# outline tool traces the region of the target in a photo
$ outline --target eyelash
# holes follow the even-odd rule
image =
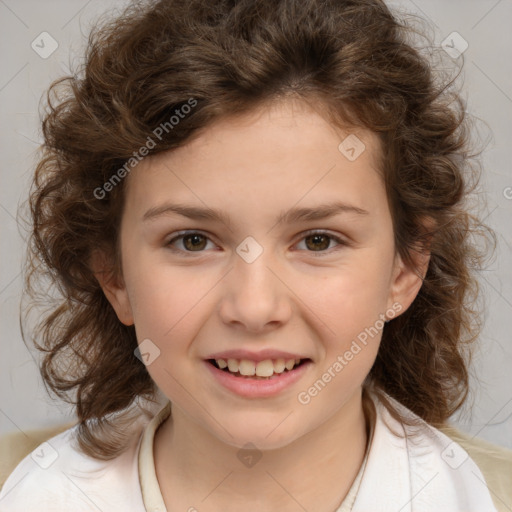
[[[203,253],[204,251],[189,251],[176,249],[170,245],[177,241],[184,238],[189,235],[198,234],[212,241],[206,234],[199,231],[195,231],[191,230],[182,232],[177,236],[169,240],[166,245],[172,252],[184,254],[188,257],[193,255],[195,253]],[[349,243],[345,240],[326,231],[318,230],[310,230],[302,235],[301,241],[313,235],[324,235],[338,243],[341,246],[349,246]],[[331,254],[333,250],[338,250],[334,248],[318,251],[305,251],[310,253],[316,257],[320,257]]]

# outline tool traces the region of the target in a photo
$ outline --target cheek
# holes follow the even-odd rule
[[[139,265],[135,261],[131,269],[127,268],[127,285],[136,327],[157,337],[165,337],[166,333],[172,332],[179,326],[186,324],[189,317],[193,317],[194,311],[212,286],[204,273],[197,272],[191,268],[181,267],[172,267],[168,264],[145,264],[141,258]]]
[[[319,313],[322,320],[338,334],[348,333],[358,326],[362,328],[366,327],[369,323],[373,324],[380,314],[385,312],[391,290],[390,285],[391,265],[389,261],[383,264],[382,259],[366,257],[362,254],[351,262],[333,270],[329,275],[320,280],[315,276],[302,279],[300,296],[308,297],[307,302],[311,309]]]
[[[198,329],[204,319],[199,317],[204,313],[204,297],[207,290],[204,277],[202,284],[198,277],[187,278],[181,269],[160,268],[153,266],[140,273],[131,283],[131,294],[136,334],[141,348],[143,343],[149,343],[150,350],[157,355],[146,368],[152,379],[167,397],[177,404],[189,404],[191,398],[185,388],[181,385],[195,371],[189,351]]]

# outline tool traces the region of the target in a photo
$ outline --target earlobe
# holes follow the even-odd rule
[[[94,251],[91,257],[90,266],[107,299],[110,303],[115,311],[120,321],[125,325],[133,325],[134,321],[130,303],[126,287],[122,278],[116,276],[111,264],[105,254],[99,251]]]

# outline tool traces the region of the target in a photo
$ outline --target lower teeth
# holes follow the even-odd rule
[[[259,376],[255,374],[256,375],[243,375],[239,372],[232,372],[227,368],[222,369],[218,367],[215,363],[212,362],[217,369],[220,369],[225,372],[235,376],[238,377],[255,379],[262,380],[266,380],[274,378],[296,369],[298,365],[294,366],[291,370],[286,369],[281,373],[274,373],[270,376]]]
[[[254,375],[250,376],[246,376],[241,374],[238,372],[234,374],[232,374],[238,377],[250,378],[255,379],[262,380],[260,379],[266,380],[270,379],[279,375],[282,375],[280,374],[274,374],[271,376],[265,377]]]
[[[271,379],[277,377],[286,373],[291,370],[285,370],[281,373],[274,373],[270,376],[259,376],[255,374],[256,375],[243,375],[239,372],[234,373],[226,369],[225,371],[228,373],[237,377],[248,378],[262,380],[266,380]],[[295,369],[296,367],[292,368]]]

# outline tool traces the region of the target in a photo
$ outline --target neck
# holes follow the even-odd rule
[[[338,507],[348,492],[362,464],[367,446],[368,428],[360,391],[350,398],[333,417],[319,427],[282,448],[260,452],[261,458],[255,463],[249,459],[245,466],[240,459],[240,449],[226,444],[207,431],[176,408],[155,434],[154,449],[156,471],[163,497],[169,512],[189,509],[194,502],[201,510],[228,510],[239,504],[249,512],[248,504],[256,510],[278,511],[296,510],[301,507],[310,510],[331,512]]]

